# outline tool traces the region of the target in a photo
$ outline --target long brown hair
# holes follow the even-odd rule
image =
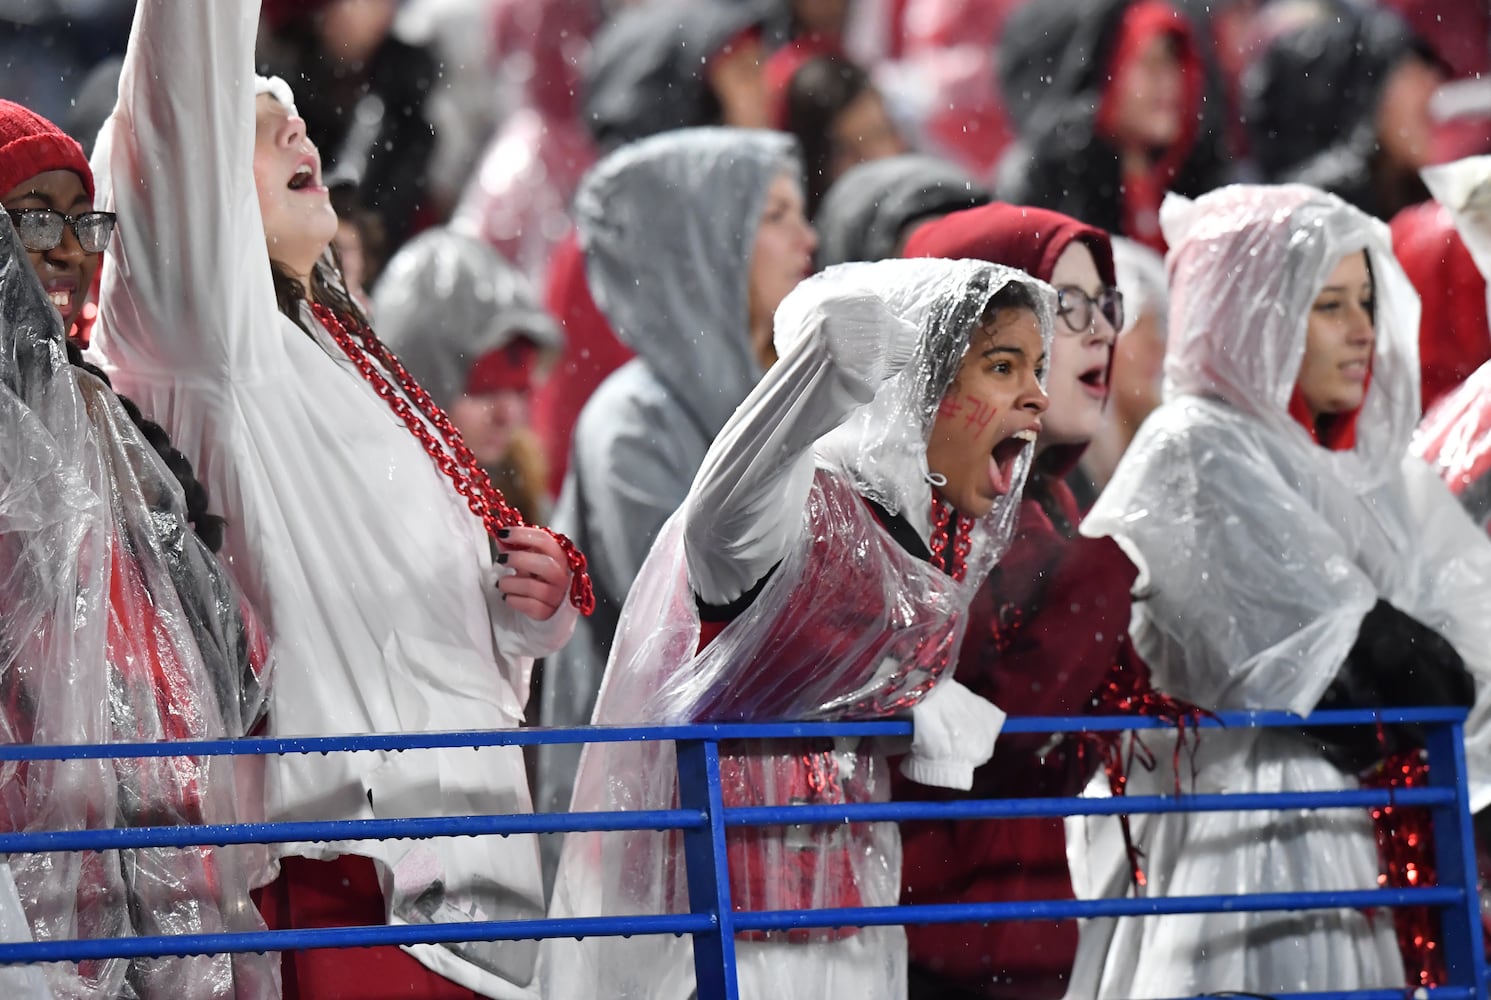
[[[329,308],[340,317],[364,326],[369,325],[369,319],[357,302],[347,291],[341,275],[341,261],[334,244],[328,244],[327,248],[313,266],[309,290],[286,266],[271,258],[270,263],[274,290],[279,310],[309,334],[301,318],[301,303],[307,301]]]

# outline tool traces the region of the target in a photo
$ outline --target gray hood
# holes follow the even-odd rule
[[[464,389],[470,367],[483,356],[522,334],[546,352],[557,352],[563,342],[557,326],[541,305],[524,277],[486,242],[446,227],[426,231],[407,244],[391,259],[372,294],[376,330],[440,407],[447,408]]]
[[[629,346],[711,439],[763,374],[749,344],[748,275],[757,226],[771,182],[784,171],[800,179],[801,170],[792,138],[767,131],[701,127],[670,132],[631,144],[606,157],[587,174],[575,198],[575,215],[590,291],[620,339]]]
[[[960,168],[931,156],[912,153],[863,163],[848,170],[828,191],[813,222],[821,239],[816,261],[820,269],[855,261],[876,261],[896,256],[899,242],[909,224],[928,218],[982,205],[989,201],[991,196]]]

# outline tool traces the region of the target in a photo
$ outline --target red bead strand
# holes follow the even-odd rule
[[[521,514],[506,501],[464,442],[453,422],[416,381],[394,354],[365,324],[355,323],[351,331],[334,311],[318,303],[311,305],[314,315],[366,380],[416,438],[495,540],[502,529],[526,524]],[[569,599],[584,615],[592,614],[595,600],[585,557],[570,539],[546,527],[541,529],[553,537],[564,553],[571,573]],[[397,388],[379,368],[379,364],[399,382]],[[438,441],[430,426],[440,433]]]

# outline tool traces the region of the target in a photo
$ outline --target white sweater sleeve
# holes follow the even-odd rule
[[[824,300],[807,319],[806,335],[790,346],[726,424],[710,448],[685,502],[685,552],[693,590],[703,602],[723,605],[735,600],[761,580],[786,554],[802,528],[800,514],[810,491],[814,468],[812,446],[817,439],[842,423],[856,408],[870,401],[882,383],[903,370],[917,346],[920,332],[891,313],[881,299],[865,292]]]
[[[256,373],[270,359],[283,358],[279,338],[272,336],[277,310],[253,174],[255,128],[254,49],[259,7],[258,0],[138,0],[115,111],[100,133],[92,164],[98,183],[98,206],[119,214],[119,226],[106,258],[100,306],[99,346],[111,365],[143,377],[240,377]]]

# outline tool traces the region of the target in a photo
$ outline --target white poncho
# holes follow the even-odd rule
[[[1235,186],[1190,202],[1172,196],[1161,213],[1170,250],[1171,303],[1165,403],[1145,423],[1081,530],[1095,536],[1114,535],[1139,557],[1142,592],[1132,632],[1159,688],[1210,709],[1312,710],[1353,646],[1363,617],[1380,598],[1446,635],[1479,678],[1491,677],[1491,548],[1429,469],[1406,451],[1418,414],[1417,297],[1392,255],[1386,227],[1336,198],[1304,186]],[[1093,923],[1085,927],[1072,996],[1155,997],[1225,989],[1268,992],[1402,986],[1403,972],[1388,915],[1316,910],[1308,914],[1221,914]],[[1374,888],[1379,870],[1367,812],[1220,813],[1156,817],[1136,826],[1153,895]],[[1287,411],[1305,348],[1309,308],[1341,256],[1366,249],[1376,287],[1376,342],[1371,379],[1350,451],[1320,448]],[[1357,780],[1326,761],[1316,745],[1292,732],[1206,732],[1200,740],[1193,791],[1200,793],[1353,789]],[[1122,893],[1128,864],[1093,824],[1074,821],[1069,841],[1079,895]],[[1484,706],[1477,706],[1469,736],[1474,804],[1491,803]],[[1167,762],[1153,775],[1134,775],[1131,791],[1169,792],[1176,780]]]

